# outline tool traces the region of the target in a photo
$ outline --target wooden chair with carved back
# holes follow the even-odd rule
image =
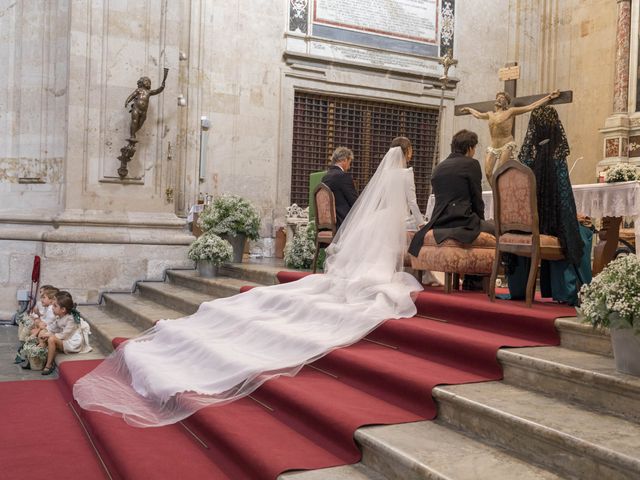
[[[493,176],[494,216],[496,228],[496,253],[490,283],[490,300],[495,301],[495,284],[498,273],[501,253],[510,253],[531,258],[531,264],[526,287],[526,305],[530,307],[534,297],[537,277],[541,260],[561,260],[565,258],[558,238],[550,235],[543,235],[539,233],[539,220],[537,207],[536,184],[535,176],[531,169],[517,161],[510,160],[498,168]]]
[[[332,241],[336,233],[336,217],[335,198],[333,193],[329,187],[324,183],[320,183],[316,188],[313,195],[314,203],[316,228],[315,241],[315,252],[312,265],[312,270],[315,274],[317,269],[317,264],[320,248],[326,248]]]

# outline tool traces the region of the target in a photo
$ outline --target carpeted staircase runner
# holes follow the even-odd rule
[[[421,292],[417,299],[418,316],[386,322],[363,340],[352,346],[336,350],[304,369],[294,378],[282,377],[268,382],[248,398],[223,406],[203,409],[184,421],[168,427],[141,429],[130,427],[118,418],[92,412],[80,411],[83,422],[112,478],[133,479],[273,479],[285,470],[315,469],[356,462],[361,458],[353,438],[354,430],[363,425],[400,423],[434,418],[437,410],[430,391],[436,385],[500,380],[502,374],[496,355],[498,348],[560,344],[554,325],[554,318],[575,315],[573,308],[537,302],[532,310],[517,302],[489,302],[485,294],[464,292],[446,295],[437,289]],[[66,458],[83,468],[82,478],[102,478],[104,474],[69,407],[71,387],[76,380],[96,366],[98,361],[77,361],[63,363],[58,382],[63,395],[51,393],[52,382],[18,382],[0,385],[3,401],[18,393],[24,399],[46,394],[46,404],[62,412],[54,431],[70,438],[74,446]],[[294,281],[302,275],[282,272],[278,277],[281,282]],[[12,464],[17,478],[21,467],[19,459]],[[41,444],[31,434],[33,450]],[[6,466],[6,452],[1,452],[0,459]],[[18,448],[28,449],[26,439]],[[71,473],[64,478],[76,478]]]

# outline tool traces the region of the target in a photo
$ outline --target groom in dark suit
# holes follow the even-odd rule
[[[322,180],[333,192],[335,198],[337,227],[338,229],[358,197],[352,176],[348,173],[353,159],[353,152],[349,149],[345,147],[337,147],[333,153],[332,158],[332,163]]]
[[[471,244],[481,232],[495,234],[495,224],[484,220],[484,205],[481,186],[482,176],[481,168],[478,161],[473,158],[478,140],[476,133],[466,130],[462,130],[454,135],[451,145],[451,154],[437,165],[433,172],[431,181],[435,198],[435,204],[432,215],[429,221],[413,238],[409,249],[410,254],[417,257],[427,232],[432,229],[434,237],[438,244],[448,239],[452,239],[465,244]],[[476,285],[471,285],[474,279],[469,279],[465,276],[465,281],[470,289],[475,289]]]

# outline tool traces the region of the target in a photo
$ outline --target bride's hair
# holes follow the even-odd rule
[[[399,137],[394,138],[391,143],[390,148],[397,147],[399,146],[401,148],[402,152],[405,157],[406,158],[409,148],[411,148],[412,147],[411,142],[408,138],[403,136],[399,136]]]

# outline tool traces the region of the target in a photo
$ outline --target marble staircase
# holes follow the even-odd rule
[[[538,347],[499,350],[498,359],[504,370],[504,381],[436,387],[433,393],[439,408],[438,420],[396,425],[363,427],[354,436],[363,453],[360,464],[306,472],[291,472],[281,475],[281,480],[488,479],[640,479],[640,378],[616,373],[611,355],[610,340],[606,333],[596,332],[572,319],[556,320],[562,343],[561,347]],[[237,293],[241,285],[263,285],[275,283],[275,273],[283,268],[271,265],[244,263],[223,268],[222,277],[214,279],[200,278],[196,271],[182,270],[168,271],[166,282],[140,282],[134,294],[105,294],[103,305],[83,308],[83,313],[92,326],[93,333],[105,351],[111,351],[111,340],[116,337],[130,337],[151,326],[159,319],[172,319],[193,313],[201,302]]]

